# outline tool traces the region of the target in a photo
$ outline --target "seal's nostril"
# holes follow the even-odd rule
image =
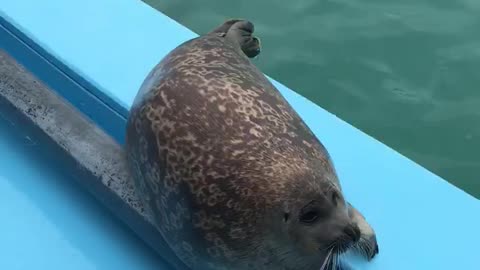
[[[360,235],[361,233],[358,227],[359,226],[353,225],[347,225],[344,230],[344,233],[349,237],[355,242],[359,240],[360,239]]]

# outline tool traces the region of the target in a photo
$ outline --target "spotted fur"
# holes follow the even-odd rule
[[[127,135],[127,152],[136,184],[148,210],[153,214],[158,229],[173,250],[191,269],[290,269],[282,266],[281,258],[275,258],[278,247],[271,244],[269,239],[270,225],[266,218],[272,209],[288,208],[288,204],[309,193],[321,192],[325,187],[325,183],[333,183],[340,189],[333,166],[325,148],[270,82],[252,63],[241,49],[241,45],[228,39],[225,33],[228,27],[220,29],[186,42],[169,53],[151,72],[143,84],[133,104],[128,122]]]

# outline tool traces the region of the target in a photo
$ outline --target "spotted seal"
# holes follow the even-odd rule
[[[268,79],[249,60],[260,53],[260,41],[253,35],[254,25],[248,20],[229,20],[209,33],[185,42],[170,52],[149,74],[142,85],[133,103],[127,125],[126,151],[138,193],[142,198],[146,209],[154,217],[157,228],[169,246],[190,269],[309,270],[334,269],[337,255],[350,248],[360,250],[369,260],[379,252],[374,232],[359,212],[345,201],[334,167],[326,149]]]

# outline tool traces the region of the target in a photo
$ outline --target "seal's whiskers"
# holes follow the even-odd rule
[[[352,248],[361,255],[365,257],[368,257],[371,250],[373,248],[370,242],[370,241],[367,240],[363,238],[361,238],[359,242]]]
[[[330,249],[324,261],[324,262],[321,267],[320,270],[329,270],[326,268],[329,264],[329,260],[330,261],[332,255],[333,249]]]

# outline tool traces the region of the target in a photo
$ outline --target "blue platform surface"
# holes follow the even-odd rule
[[[65,161],[62,151],[37,130],[16,115],[5,112],[6,103],[0,102],[0,269],[11,270],[56,269],[83,270],[112,269],[133,270],[162,270],[163,260],[138,238],[123,224],[73,180],[74,176]]]
[[[0,12],[2,28],[0,32],[0,44],[40,77],[94,120],[118,141],[123,143],[125,119],[129,108],[144,78],[165,54],[182,42],[197,35],[139,0],[91,0],[75,1],[53,0],[0,0]],[[347,197],[366,217],[376,230],[381,253],[370,263],[354,262],[358,269],[404,270],[443,270],[452,269],[473,270],[480,269],[480,263],[476,257],[480,235],[476,232],[480,226],[480,202],[442,179],[314,104],[274,80],[277,87],[329,150],[336,166]],[[0,254],[5,250],[12,247],[0,244]],[[0,223],[2,231],[8,230],[4,224]],[[41,221],[33,220],[30,224]]]

